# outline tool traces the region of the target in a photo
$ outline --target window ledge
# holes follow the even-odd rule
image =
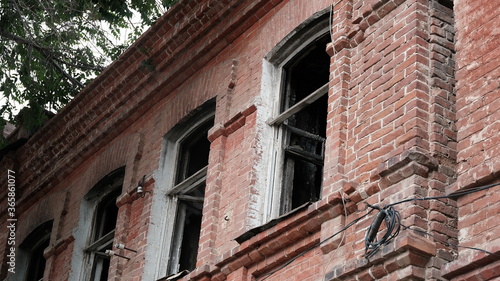
[[[156,281],[171,281],[178,280],[187,275],[191,271],[185,270],[182,271],[168,276],[159,279]]]
[[[235,241],[241,244],[246,241],[259,234],[273,227],[279,223],[279,222],[283,221],[296,214],[302,211],[312,204],[314,202],[308,202],[304,204],[281,216],[277,218],[272,220],[265,224],[254,228],[249,230],[236,238],[235,237]]]
[[[240,245],[221,255],[216,259],[215,264],[217,270],[210,272],[212,276],[219,274],[224,274],[224,269],[235,267],[247,266],[262,262],[267,257],[277,253],[281,250],[288,247],[296,241],[310,237],[305,246],[311,246],[319,242],[320,237],[311,237],[320,230],[323,223],[341,214],[342,198],[339,192],[321,200],[313,203],[308,203],[264,225],[248,231],[236,238],[242,241]],[[273,265],[267,265],[259,270],[265,271],[267,267]]]

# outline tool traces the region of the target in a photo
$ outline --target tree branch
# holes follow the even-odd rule
[[[58,57],[54,57],[54,59],[66,65],[84,70],[89,70],[102,71],[106,68],[99,65],[80,64],[77,64],[66,61]]]
[[[20,44],[32,46],[35,49],[47,59],[48,59],[53,66],[65,77],[73,84],[83,89],[84,85],[82,83],[68,73],[55,61],[55,57],[51,55],[54,53],[51,49],[38,45],[37,43],[27,39],[14,34],[8,33],[2,30],[0,33],[0,37],[13,41]]]

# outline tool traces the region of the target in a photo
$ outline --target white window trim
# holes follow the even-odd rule
[[[263,69],[261,95],[258,101],[258,119],[265,122],[266,126],[260,128],[259,145],[264,153],[257,167],[257,185],[266,187],[265,197],[262,203],[264,212],[261,216],[261,225],[281,215],[281,202],[283,181],[284,151],[283,144],[285,136],[279,125],[289,117],[328,92],[328,83],[323,86],[303,100],[284,112],[280,113],[280,104],[283,92],[283,70],[286,64],[305,48],[320,37],[329,32],[330,27],[328,19],[329,10],[328,8],[316,13],[296,28],[270,51],[263,61]],[[266,107],[272,109],[266,111]]]
[[[102,199],[119,187],[116,185],[106,189],[98,188],[97,183],[84,197],[81,203],[78,222],[78,226],[73,230],[74,244],[71,262],[71,269],[68,280],[72,280],[89,281],[91,277],[92,273],[93,258],[94,254],[89,254],[89,242],[91,241],[92,237],[91,237],[94,232],[94,219],[98,204]],[[113,230],[113,237],[115,232]],[[92,244],[95,245],[97,241]]]
[[[172,251],[176,214],[179,198],[176,194],[192,183],[201,181],[206,179],[206,167],[196,173],[180,183],[175,185],[175,177],[181,143],[189,136],[192,131],[201,126],[209,120],[214,118],[215,114],[215,106],[208,105],[195,112],[193,118],[187,122],[180,122],[181,126],[175,127],[168,133],[164,137],[163,141],[159,167],[153,175],[156,182],[152,200],[150,223],[149,225],[146,252],[146,261],[142,280],[157,280],[169,275],[169,268],[172,261]],[[186,129],[187,126],[193,129]]]

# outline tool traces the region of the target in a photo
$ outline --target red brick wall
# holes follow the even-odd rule
[[[493,179],[500,169],[500,157],[498,153],[500,145],[499,138],[499,119],[500,97],[498,79],[500,71],[498,47],[500,40],[497,28],[500,6],[489,1],[477,1],[471,2],[459,1],[456,6],[457,25],[458,33],[456,46],[457,50],[457,116],[458,120],[457,125],[459,129],[458,140],[459,157],[458,176],[458,188],[466,187],[480,181],[489,181]]]
[[[499,252],[500,229],[494,222],[500,208],[499,199],[494,189],[453,199],[412,202],[396,205],[404,224],[432,234],[434,238],[407,229],[368,262],[363,256],[365,234],[376,212],[361,220],[335,239],[327,240],[331,235],[362,215],[362,202],[378,205],[392,203],[408,198],[445,195],[465,188],[498,181],[498,117],[499,112],[497,35],[494,22],[500,15],[498,6],[492,1],[455,1],[455,18],[448,1],[426,0],[336,0],[332,15],[332,43],[328,46],[331,62],[328,123],[322,199],[239,245],[234,238],[262,223],[262,201],[267,187],[261,186],[263,174],[267,148],[261,138],[271,137],[262,133],[267,106],[262,97],[263,59],[282,39],[319,10],[329,14],[329,0],[246,0],[205,0],[180,2],[59,114],[21,148],[2,160],[2,177],[8,167],[18,172],[20,240],[46,218],[35,207],[58,196],[49,216],[55,219],[51,245],[47,253],[47,279],[56,281],[68,279],[75,242],[74,231],[77,226],[82,198],[102,177],[120,166],[126,166],[123,195],[118,199],[119,212],[116,239],[136,250],[137,254],[120,252],[131,257],[130,262],[116,257],[111,260],[110,278],[114,280],[143,280],[145,267],[152,265],[146,260],[152,217],[165,215],[152,212],[153,196],[164,196],[162,183],[154,182],[162,166],[164,135],[209,99],[216,99],[215,127],[210,130],[211,151],[197,269],[181,280],[259,280],[281,268],[266,280],[442,280],[442,274],[451,279],[479,275],[486,281],[499,266],[490,256],[469,250],[457,250],[446,243],[485,248]],[[134,192],[143,174],[146,179],[146,198],[138,198]],[[6,192],[0,193],[0,219],[6,219]],[[7,274],[4,265],[6,247],[1,246],[2,265],[0,280]],[[140,69],[144,59],[152,60],[155,70]],[[481,263],[484,268],[472,268],[470,260]],[[6,241],[6,234],[0,231],[0,241]]]
[[[458,146],[457,183],[449,187],[449,192],[466,191],[470,187],[476,187],[499,182],[500,164],[500,83],[500,55],[498,48],[500,41],[497,24],[500,19],[500,6],[490,1],[455,1],[455,11],[457,35],[456,42],[456,78]],[[481,248],[500,255],[500,228],[497,222],[500,209],[499,187],[495,186],[489,190],[478,192],[458,198],[458,225],[459,231],[458,242],[460,246]],[[459,247],[458,259],[446,266],[446,276],[452,280],[493,280],[500,276],[500,264],[497,257],[477,251]]]

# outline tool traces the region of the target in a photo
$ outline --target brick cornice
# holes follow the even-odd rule
[[[76,96],[74,100],[33,136],[16,154],[22,165],[19,170],[21,190],[27,186],[35,186],[39,190],[55,185],[68,170],[74,168],[117,136],[153,106],[183,83],[258,20],[257,14],[264,9],[268,10],[282,1],[246,0],[209,0],[207,1],[182,1],[163,16],[122,55],[80,93]],[[143,67],[145,60],[154,66],[154,70]]]

